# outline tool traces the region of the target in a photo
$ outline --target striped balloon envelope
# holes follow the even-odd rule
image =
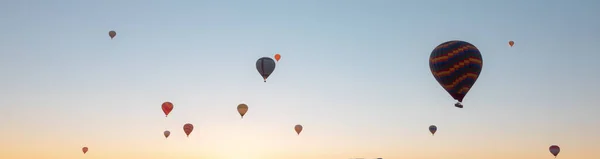
[[[438,82],[454,99],[458,101],[455,105],[456,107],[463,108],[461,103],[466,95],[477,80],[482,69],[483,61],[481,53],[473,44],[464,41],[454,40],[445,42],[437,46],[431,53],[429,61],[431,71],[433,75]]]

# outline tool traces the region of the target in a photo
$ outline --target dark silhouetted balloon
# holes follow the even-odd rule
[[[116,32],[114,31],[109,31],[109,35],[112,40],[116,35]]]
[[[440,85],[458,102],[455,106],[461,108],[463,99],[477,80],[482,69],[483,63],[482,56],[479,50],[473,45],[467,42],[455,40],[456,41],[451,41],[445,42],[437,46],[431,53],[429,61],[431,72]]]
[[[437,126],[433,125],[431,125],[430,127],[429,125],[429,130],[433,136],[435,134],[437,130]]]
[[[552,145],[549,147],[549,151],[555,156],[555,159],[560,152],[560,147],[556,145]]]
[[[259,59],[258,59],[256,63],[256,68],[257,70],[263,78],[264,80],[265,83],[267,79],[271,74],[272,74],[276,66],[276,63],[272,58],[268,57],[263,57]]]

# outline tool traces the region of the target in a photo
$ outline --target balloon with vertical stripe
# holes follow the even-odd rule
[[[256,68],[257,70],[263,78],[264,80],[265,83],[267,79],[271,74],[272,74],[276,66],[276,61],[269,57],[261,57],[263,58],[259,58],[256,62]]]
[[[480,52],[473,44],[464,41],[454,40],[445,42],[437,46],[431,53],[429,61],[431,72],[440,85],[456,100],[460,103],[464,98],[478,78],[481,72],[483,64],[482,56]]]

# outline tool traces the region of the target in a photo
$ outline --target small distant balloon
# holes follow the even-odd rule
[[[437,126],[433,125],[432,125],[430,126],[429,127],[429,131],[431,132],[432,136],[434,135],[437,130]]]
[[[112,40],[116,35],[116,32],[114,31],[109,31],[109,35]]]
[[[275,54],[274,57],[277,62],[281,59],[281,55],[279,54]]]
[[[514,41],[509,41],[509,46],[512,47],[513,47],[514,43]]]
[[[241,118],[243,118],[245,114],[246,114],[248,110],[248,106],[247,105],[242,103],[243,104],[239,104],[237,107],[238,112],[241,116]]]
[[[194,126],[192,124],[188,123],[186,123],[183,127],[183,129],[187,137],[189,137],[189,136],[193,130],[194,128]]]
[[[164,102],[161,106],[162,109],[166,117],[170,114],[169,113],[173,110],[174,106],[171,102]]]
[[[272,74],[276,66],[276,63],[272,58],[268,57],[261,57],[263,58],[259,58],[256,63],[256,68],[257,70],[263,78],[264,80],[265,83],[267,79],[271,74]]]
[[[170,136],[170,131],[166,130],[163,132],[163,133],[166,139],[167,138]]]
[[[555,159],[560,152],[560,147],[556,145],[553,145],[549,147],[549,151],[555,156]]]
[[[302,132],[303,128],[303,126],[299,124],[297,125],[295,125],[294,129],[297,133],[298,135]]]
[[[88,147],[83,147],[82,150],[82,151],[85,155],[88,151]]]

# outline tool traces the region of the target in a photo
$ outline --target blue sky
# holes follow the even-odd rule
[[[432,124],[439,125],[438,135],[446,134],[440,149],[453,149],[446,155],[477,158],[482,156],[461,156],[456,146],[490,152],[501,151],[518,153],[522,150],[540,156],[548,156],[547,145],[561,144],[571,150],[571,157],[589,158],[600,133],[599,101],[598,48],[600,37],[600,1],[557,1],[553,0],[503,1],[456,0],[452,1],[335,0],[177,1],[65,1],[0,1],[0,29],[4,31],[0,43],[0,110],[3,114],[0,124],[9,131],[0,132],[1,136],[13,136],[9,141],[31,143],[69,138],[73,140],[65,143],[77,148],[79,144],[94,143],[105,146],[112,139],[132,144],[142,142],[146,136],[133,138],[143,132],[150,136],[157,134],[159,138],[165,128],[180,131],[185,122],[195,123],[199,134],[214,142],[230,137],[222,133],[248,127],[247,134],[268,134],[262,138],[245,142],[250,146],[262,140],[274,140],[273,146],[255,147],[256,151],[356,157],[370,154],[380,156],[420,156],[428,148],[421,138],[429,137],[427,127]],[[452,99],[432,77],[427,60],[432,49],[440,43],[456,39],[470,42],[481,50],[484,63],[481,76],[464,100],[465,109],[456,109]],[[265,85],[254,66],[256,59],[280,53],[282,58]],[[268,138],[293,132],[294,124],[303,124],[307,138],[292,152],[280,138]],[[235,107],[243,100],[250,108],[243,125],[239,123]],[[165,120],[159,107],[163,101],[171,101],[176,105],[171,117]],[[118,35],[111,41],[107,33],[114,29]],[[394,149],[412,150],[410,154],[395,152]],[[515,40],[514,48],[508,47],[508,40]]]

